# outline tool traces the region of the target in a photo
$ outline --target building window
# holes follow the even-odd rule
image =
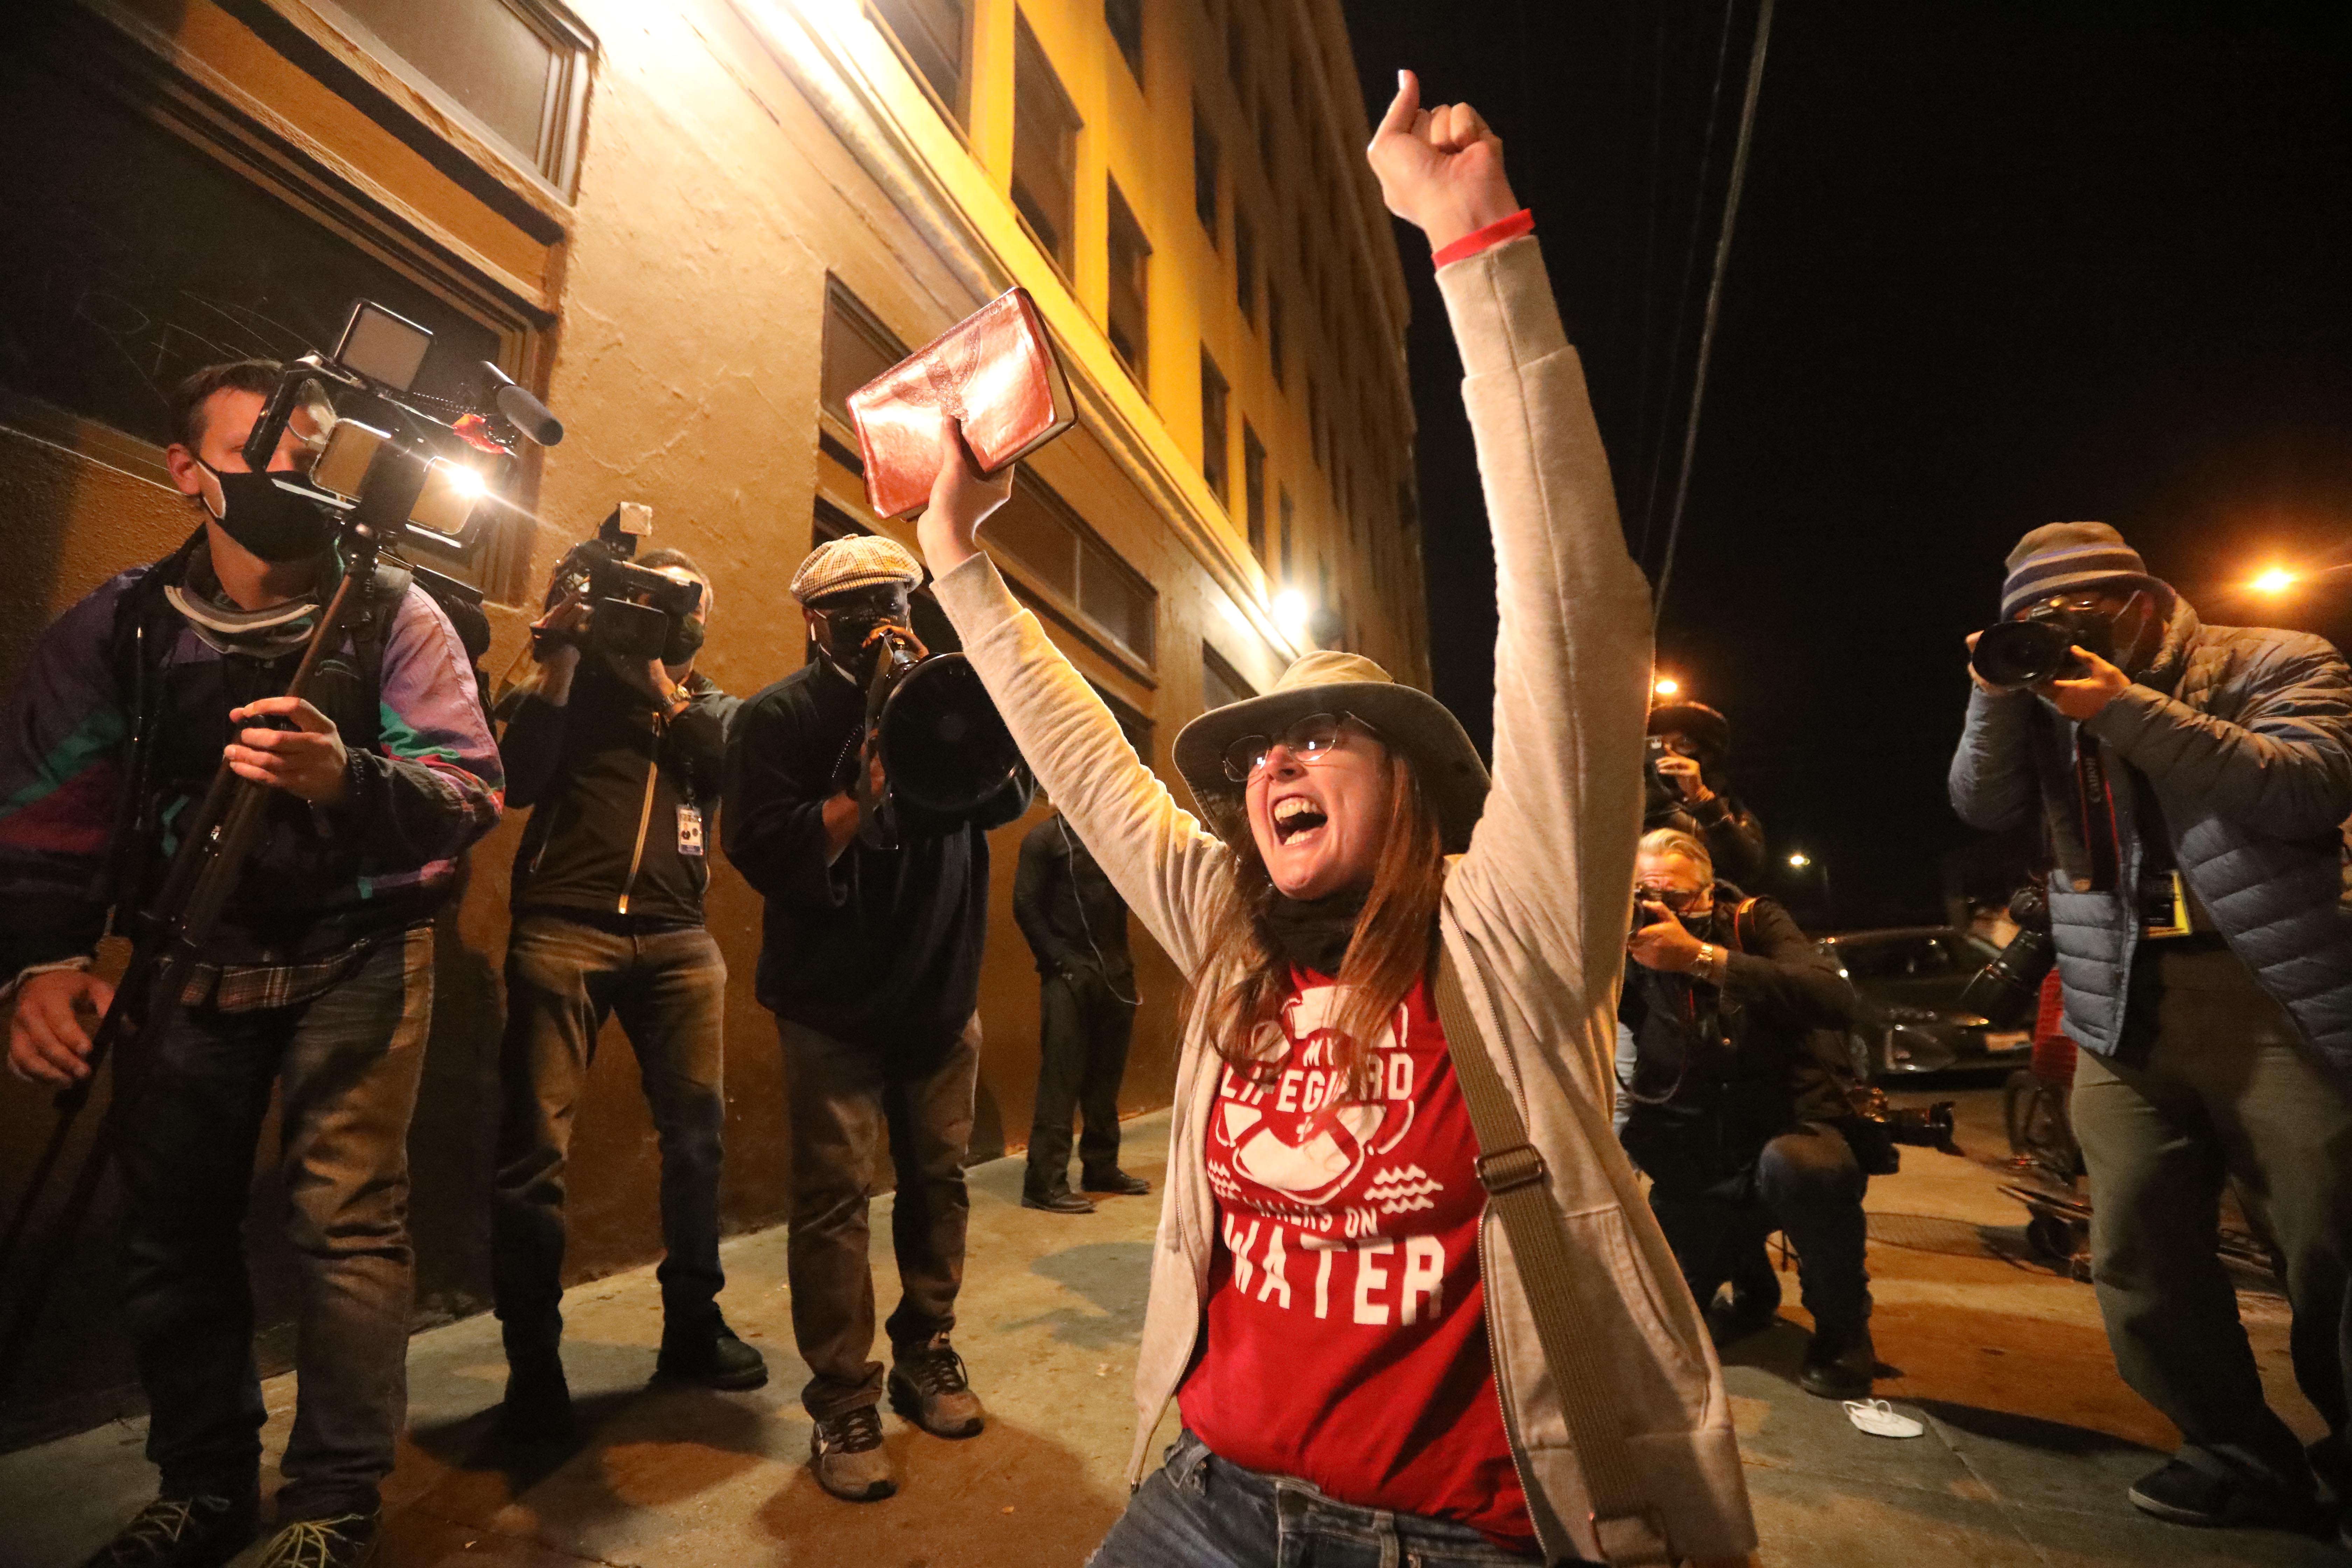
[[[593,42],[551,7],[527,0],[488,5],[478,0],[340,0],[340,8],[366,37],[357,40],[373,55],[391,57],[394,70],[447,100],[558,189],[569,193],[576,170]]]
[[[1218,225],[1219,144],[1195,103],[1193,120],[1193,132],[1196,213],[1207,231],[1213,247],[1218,242]]]
[[[1143,0],[1105,0],[1104,12],[1106,23],[1139,88],[1144,84],[1143,45]]]
[[[1248,41],[1238,8],[1229,21],[1226,33],[1228,72],[1237,98],[1246,113],[1249,96],[1248,88]]]
[[[1067,276],[1073,269],[1071,248],[1074,225],[1076,138],[1083,124],[1024,17],[1016,14],[1013,150],[1012,192],[1013,203],[1043,248]]]
[[[1284,384],[1284,318],[1282,296],[1270,279],[1266,293],[1266,331],[1269,357],[1274,379],[1277,388]]]
[[[1255,279],[1256,273],[1254,225],[1241,210],[1237,201],[1234,231],[1234,253],[1236,274],[1236,300],[1243,319],[1254,326],[1255,321]]]
[[[1149,265],[1151,249],[1115,180],[1108,182],[1108,337],[1139,386],[1147,384]]]
[[[1025,579],[1046,590],[1082,623],[1149,667],[1153,662],[1156,593],[1146,581],[1096,536],[1055,491],[1024,469],[1018,473],[1011,497],[985,523],[982,537],[991,551],[1001,550],[1023,569]]]
[[[824,407],[845,426],[852,424],[845,401],[848,395],[878,376],[906,357],[908,350],[836,279],[828,278],[825,315],[821,345],[821,395]]]
[[[1257,694],[1229,661],[1204,641],[1202,645],[1202,691],[1204,710],[1216,709],[1248,700]]]
[[[1202,471],[1211,489],[1220,502],[1229,506],[1229,466],[1228,384],[1204,346],[1201,357],[1202,440]]]
[[[1278,580],[1282,586],[1290,586],[1293,572],[1295,516],[1293,500],[1286,485],[1278,490]]]
[[[1307,382],[1310,428],[1314,457],[1318,468],[1327,468],[1325,437],[1319,395],[1319,384],[1310,374]]]
[[[917,75],[929,89],[946,114],[959,124],[963,123],[967,110],[963,94],[965,53],[969,17],[965,0],[870,0],[871,6]]]
[[[1248,544],[1253,556],[1263,564],[1266,551],[1265,475],[1265,451],[1252,425],[1244,418],[1244,425],[1245,514]]]

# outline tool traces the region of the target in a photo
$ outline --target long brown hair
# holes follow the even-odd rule
[[[1392,748],[1388,752],[1391,787],[1388,825],[1370,889],[1340,966],[1341,1005],[1329,1026],[1339,1037],[1334,1058],[1346,1089],[1326,1105],[1378,1099],[1380,1069],[1370,1045],[1430,965],[1445,871],[1441,828],[1407,757]],[[1235,905],[1211,942],[1202,975],[1233,975],[1207,1006],[1209,1024],[1218,1055],[1240,1068],[1262,1071],[1280,1048],[1279,1008],[1291,989],[1290,966],[1268,937],[1267,914],[1277,896],[1249,826],[1245,808],[1228,796],[1213,819],[1231,849]]]

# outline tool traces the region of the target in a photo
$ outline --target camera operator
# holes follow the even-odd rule
[[[50,626],[0,728],[0,969],[14,997],[8,1062],[19,1078],[59,1087],[89,1076],[92,1021],[113,994],[88,967],[110,910],[124,931],[160,888],[173,818],[204,794],[218,763],[270,791],[265,826],[170,1029],[117,1065],[109,1133],[123,1191],[121,1301],[151,1413],[145,1452],[161,1470],[160,1494],[92,1562],[158,1568],[226,1561],[257,1533],[263,1400],[253,1361],[253,1306],[241,1237],[259,1131],[278,1089],[287,1227],[297,1268],[296,1405],[267,1564],[348,1564],[371,1556],[404,1411],[413,1263],[405,1226],[407,1135],[431,1017],[435,914],[456,882],[457,856],[498,819],[502,776],[468,662],[446,616],[420,588],[379,570],[363,618],[324,657],[307,700],[281,694],[338,573],[335,529],[324,510],[247,469],[241,449],[280,376],[278,364],[248,360],[198,371],[175,390],[167,468],[202,525],[171,557],[114,576]],[[299,415],[269,464],[275,473],[301,467],[317,427]]]
[[[711,607],[709,580],[683,552],[661,549],[635,564],[702,590],[692,616],[674,616],[660,656],[645,660],[597,643],[593,607],[564,591],[568,572],[559,565],[534,641],[535,676],[516,696],[502,740],[510,805],[533,808],[513,866],[498,1180],[492,1205],[492,1278],[510,1374],[500,1423],[514,1436],[559,1434],[570,1425],[570,1398],[559,1353],[567,1154],[576,1110],[604,1020],[616,1012],[632,1045],[660,1148],[664,1329],[656,1375],[733,1390],[765,1383],[764,1360],[730,1330],[715,1301],[723,1281],[719,1252],[725,960],[704,925],[706,817],[719,807],[727,725],[740,703],[694,669]]]
[[[1620,1002],[1618,1127],[1628,1153],[1652,1179],[1651,1204],[1696,1299],[1724,1344],[1771,1322],[1779,1304],[1779,1284],[1761,1247],[1773,1228],[1784,1230],[1798,1251],[1803,1303],[1816,1323],[1799,1377],[1806,1392],[1838,1399],[1867,1397],[1875,1368],[1864,1258],[1864,1171],[1838,1125],[1850,1116],[1843,1062],[1817,1043],[1840,1038],[1853,1005],[1851,988],[1778,903],[1717,880],[1706,846],[1671,828],[1646,833],[1638,847],[1635,930],[1626,949],[1633,963]],[[1714,1308],[1717,1290],[1727,1282],[1734,1288],[1728,1309]]]
[[[1017,865],[1013,900],[1014,916],[1036,961],[1041,979],[1040,1069],[1022,1198],[1024,1206],[1061,1213],[1092,1213],[1094,1205],[1067,1184],[1074,1110],[1084,1118],[1079,1149],[1083,1191],[1139,1196],[1150,1191],[1148,1183],[1119,1169],[1118,1103],[1138,1001],[1129,942],[1127,905],[1065,816],[1057,812],[1024,835]]]
[[[1724,874],[1734,880],[1753,880],[1765,869],[1765,833],[1757,816],[1726,789],[1722,776],[1729,754],[1728,723],[1717,710],[1702,703],[1683,702],[1653,708],[1647,726],[1650,756],[1646,777],[1644,832],[1670,827],[1703,840]]]
[[[2322,638],[2291,631],[2210,626],[2106,524],[2073,521],[2032,530],[2010,554],[2000,599],[2003,621],[2053,621],[2075,646],[2054,677],[2026,688],[1995,686],[1979,669],[1979,635],[1969,639],[1974,689],[1948,782],[1953,806],[1972,826],[2002,831],[2041,816],[2057,861],[2047,889],[2068,1034],[2079,1046],[2071,1114],[2092,1184],[2094,1277],[2117,1370],[2183,1433],[2179,1455],[2130,1489],[2131,1500],[2158,1518],[2207,1525],[2313,1522],[2315,1467],[2340,1500],[2352,1479],[2346,1430],[2352,1402],[2344,1350],[2352,1241],[2352,917],[2339,908],[2343,820],[2352,810],[2352,671]],[[2299,1384],[2330,1428],[2308,1455],[2266,1402],[2228,1277],[2217,1257],[2217,1199],[2227,1178],[2258,1197],[2284,1262]]]
[[[934,1436],[974,1436],[985,1419],[950,1340],[970,1208],[962,1173],[974,1114],[981,1029],[975,1008],[987,915],[989,861],[985,831],[1024,812],[1031,788],[1019,773],[969,822],[943,828],[901,818],[899,844],[881,848],[860,838],[859,782],[872,799],[887,783],[866,726],[868,687],[892,638],[914,645],[908,600],[922,569],[901,545],[863,534],[822,543],[798,568],[790,589],[803,607],[814,652],[805,667],[749,700],[730,731],[722,842],[729,858],[767,900],[757,994],[778,1016],[789,1102],[793,1172],[787,1262],[795,1338],[813,1375],[802,1397],[814,1422],[811,1466],[824,1490],[848,1500],[878,1500],[896,1490],[877,1414],[885,1370],[870,1359],[876,1326],[866,1211],[874,1165],[886,1137],[898,1182],[892,1226],[902,1298],[885,1326],[893,1352],[887,1385],[895,1407]]]

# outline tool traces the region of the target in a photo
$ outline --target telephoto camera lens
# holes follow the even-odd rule
[[[2016,1027],[2031,1019],[2038,1008],[2040,987],[2055,959],[2045,889],[2040,883],[2027,883],[2012,895],[2009,907],[2010,917],[2020,928],[2009,943],[1966,984],[1958,1002],[1959,1009],[1981,1016],[1997,1027]]]
[[[1969,659],[1977,674],[1991,685],[2009,687],[2037,685],[2057,677],[2073,660],[2073,629],[2059,622],[2043,619],[2003,621],[1981,631]]]

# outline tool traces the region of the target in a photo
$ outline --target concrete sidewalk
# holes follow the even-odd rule
[[[388,1491],[387,1568],[479,1564],[542,1568],[589,1563],[665,1568],[853,1564],[859,1568],[1004,1568],[1080,1563],[1122,1505],[1132,1416],[1130,1377],[1159,1197],[1106,1201],[1094,1217],[1053,1216],[1019,1208],[1017,1159],[974,1167],[970,1262],[958,1343],[995,1419],[980,1438],[948,1444],[886,1419],[903,1491],[880,1505],[844,1505],[819,1492],[803,1467],[810,1426],[796,1400],[804,1372],[792,1350],[782,1229],[736,1238],[726,1246],[730,1320],[770,1357],[773,1381],[746,1395],[646,1388],[660,1331],[657,1290],[649,1267],[584,1286],[567,1298],[567,1363],[586,1419],[582,1445],[526,1471],[499,1460],[485,1419],[504,1379],[495,1322],[484,1316],[418,1335],[411,1354],[412,1429]],[[2122,1489],[2159,1459],[2173,1435],[2115,1378],[2090,1289],[2021,1259],[2022,1212],[1999,1194],[1998,1097],[1978,1090],[1962,1098],[1964,1159],[1908,1150],[1903,1174],[1873,1184],[1873,1259],[1880,1356],[1901,1369],[1881,1393],[1929,1423],[1926,1437],[1895,1442],[1859,1434],[1837,1405],[1804,1396],[1792,1381],[1805,1337],[1790,1277],[1785,1323],[1736,1349],[1727,1371],[1769,1565],[2341,1564],[2334,1548],[2278,1534],[2197,1532],[2144,1520]],[[76,1563],[152,1492],[140,1423],[123,1423],[0,1458],[0,1565],[52,1568]],[[2284,1303],[2254,1294],[2242,1301],[2276,1402],[2301,1431],[2317,1427],[2286,1375]],[[1129,1124],[1127,1163],[1159,1184],[1165,1155],[1165,1115]],[[876,1205],[876,1272],[884,1310],[895,1297],[885,1199]],[[291,1378],[268,1384],[272,1463],[291,1416]]]

